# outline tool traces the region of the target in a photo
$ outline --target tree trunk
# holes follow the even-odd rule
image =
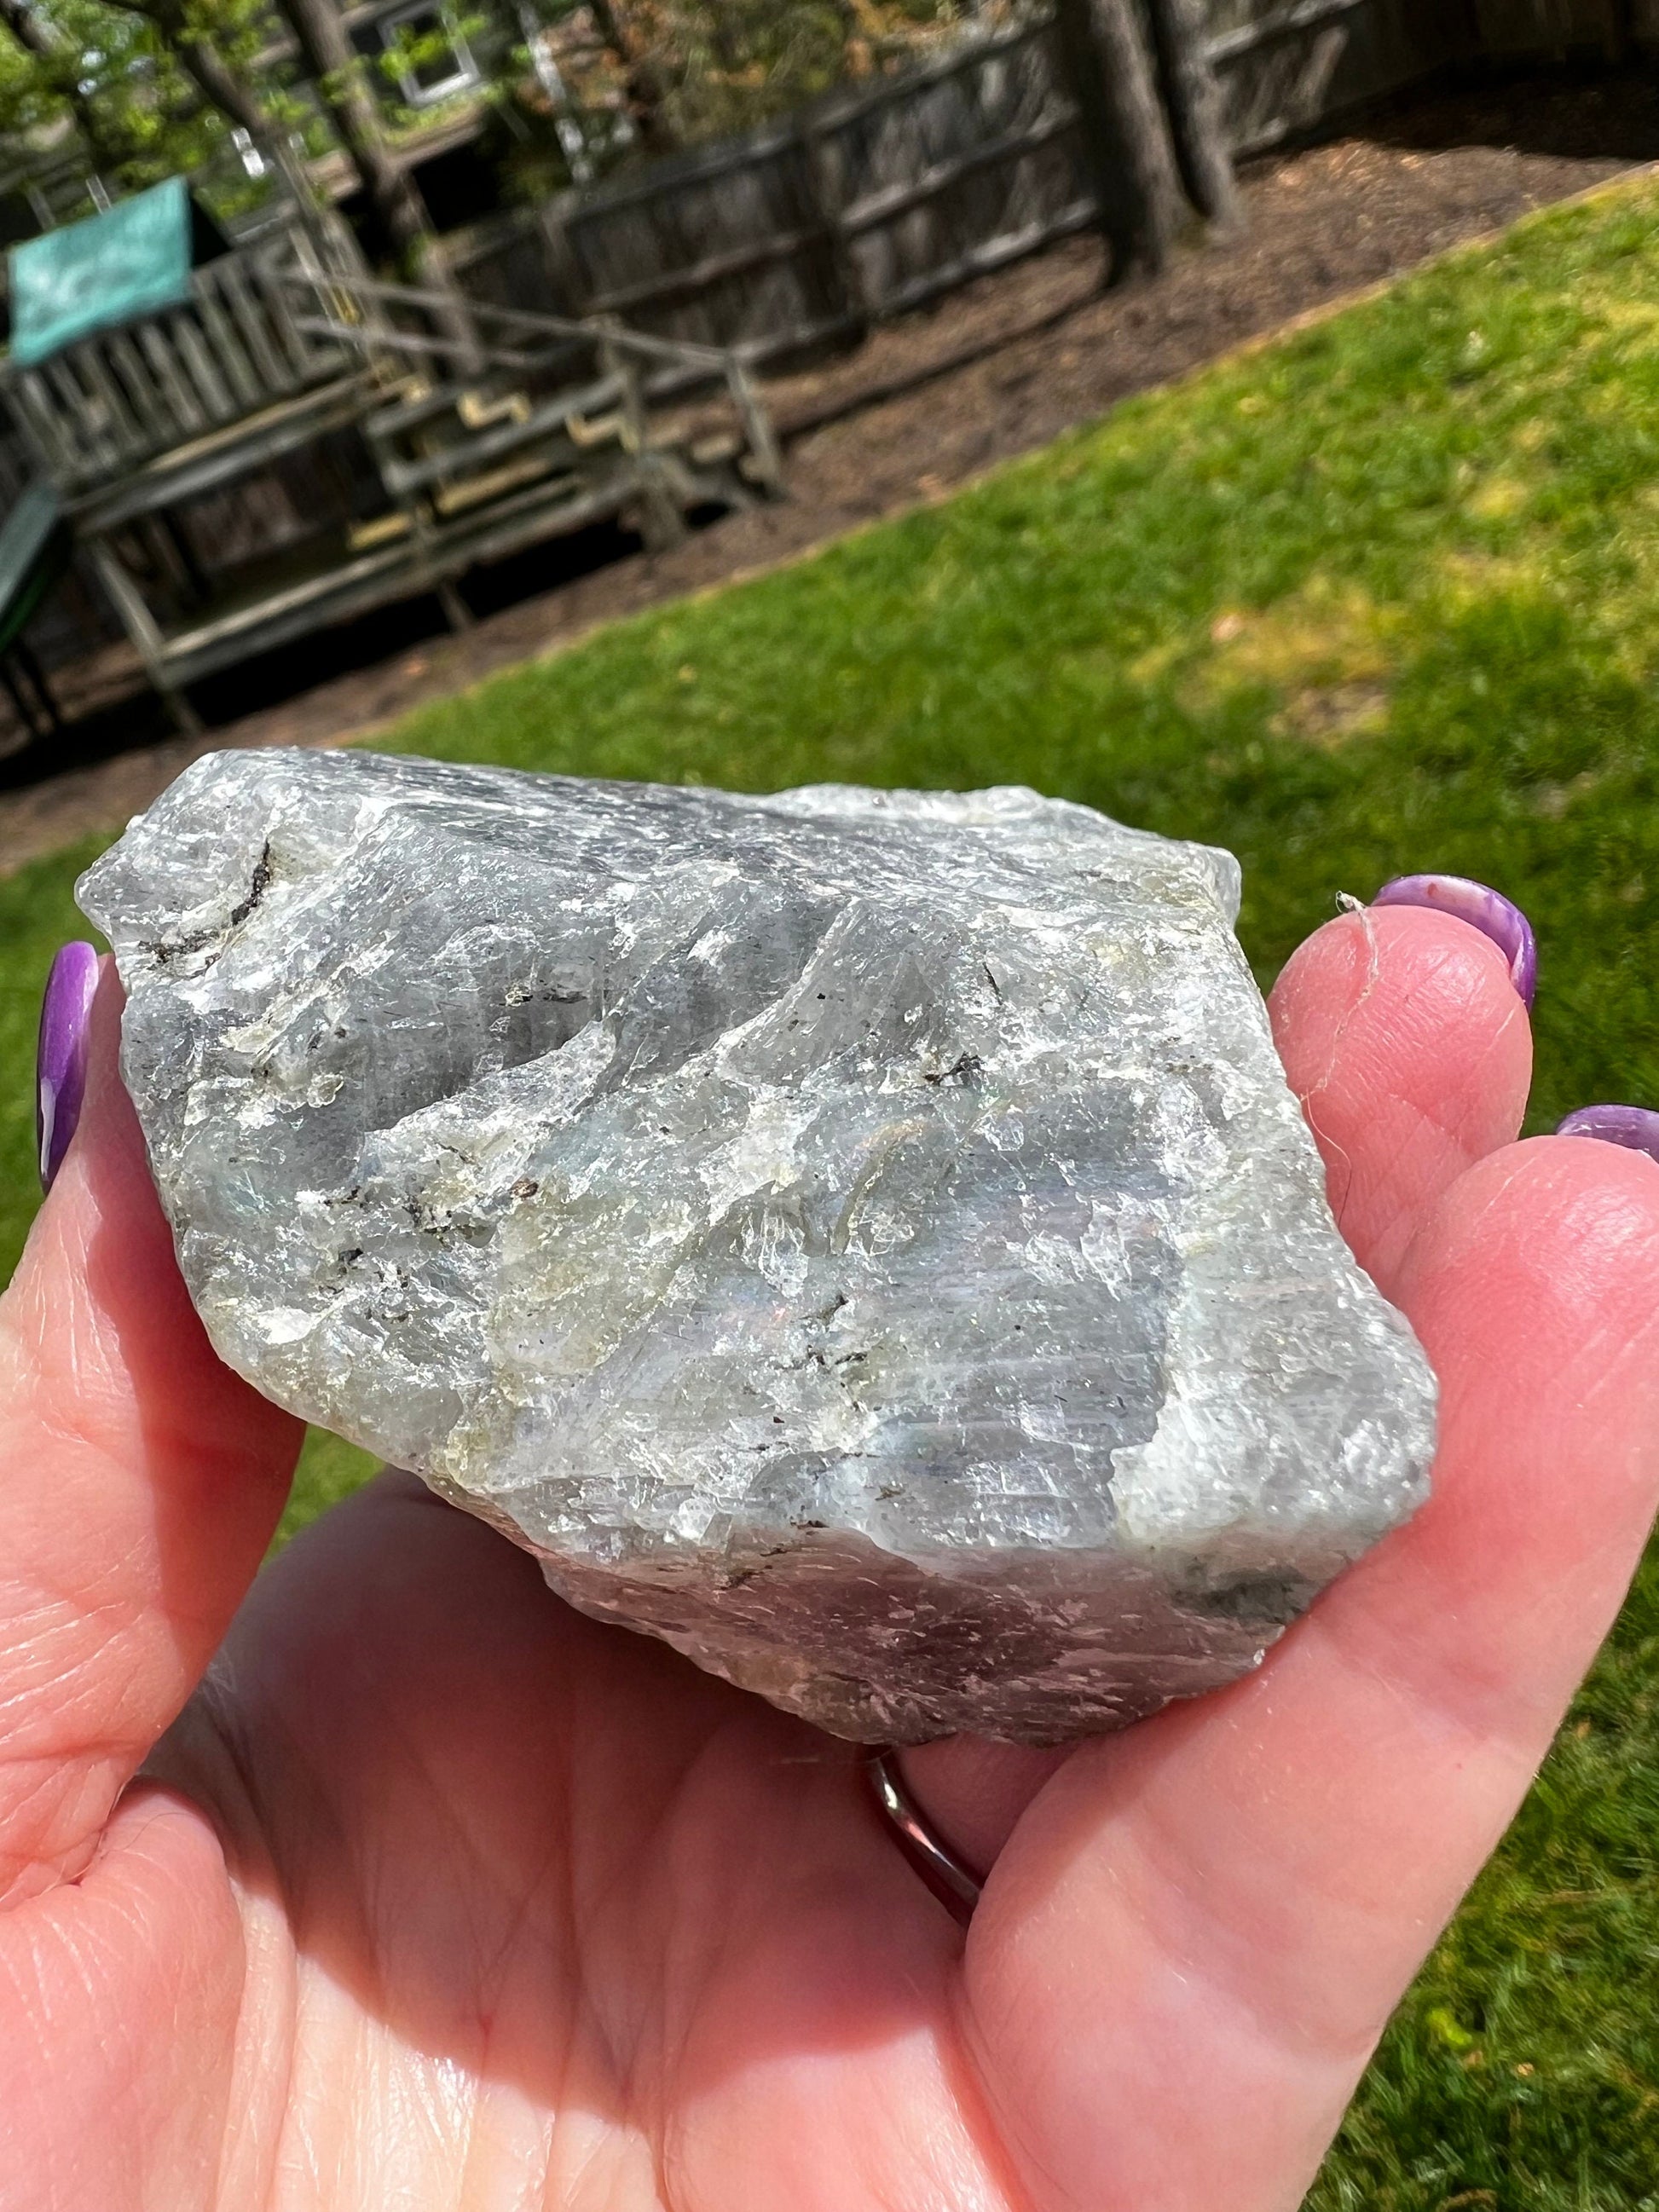
[[[301,224],[320,246],[324,240],[314,194],[302,160],[295,155],[289,130],[272,122],[254,90],[232,70],[190,18],[188,0],[108,0],[108,3],[149,21],[205,101],[237,128],[246,131],[252,145],[272,161],[282,177]],[[26,0],[0,0],[0,11],[27,4]]]
[[[678,140],[666,117],[667,87],[649,53],[637,41],[611,0],[590,0],[590,13],[600,37],[622,67],[628,112],[644,150],[655,155],[677,150]]]
[[[1146,0],[1160,78],[1176,160],[1188,197],[1218,234],[1228,236],[1239,234],[1245,227],[1243,208],[1224,128],[1220,89],[1206,50],[1204,0]]]
[[[314,80],[341,143],[358,175],[369,205],[391,247],[416,278],[431,273],[426,267],[434,238],[429,216],[416,186],[386,147],[378,102],[362,81],[361,59],[346,31],[334,0],[278,0],[279,11],[294,34],[307,71]]]
[[[1121,282],[1139,270],[1154,275],[1163,269],[1182,220],[1183,201],[1178,170],[1137,0],[1056,0],[1055,21],[1063,65],[1079,111],[1086,161],[1100,204],[1102,228],[1109,250],[1109,283]]]
[[[308,73],[315,79],[337,134],[392,251],[416,256],[431,234],[427,210],[415,187],[391,157],[385,145],[377,104],[361,82],[356,52],[331,0],[279,0],[280,11],[295,36]],[[263,147],[268,145],[291,187],[301,173],[253,90],[234,73],[191,21],[186,0],[110,0],[110,3],[150,23],[208,103]],[[21,0],[0,0],[0,8],[17,7]]]
[[[414,282],[441,296],[431,314],[453,349],[452,365],[465,374],[476,374],[483,356],[465,295],[455,286],[418,186],[386,146],[379,102],[363,82],[362,63],[346,30],[335,0],[276,0],[279,12],[292,31],[341,140],[361,179],[374,214],[395,255]]]

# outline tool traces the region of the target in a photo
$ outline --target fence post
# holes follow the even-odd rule
[[[623,444],[631,460],[641,502],[641,534],[647,553],[665,552],[684,539],[688,532],[684,517],[666,485],[659,457],[651,450],[648,410],[638,362],[623,342],[619,343],[613,317],[601,318],[600,357],[608,374],[615,375],[621,383],[623,421]]]
[[[873,318],[871,304],[865,296],[858,264],[841,220],[844,199],[836,191],[825,144],[831,131],[823,117],[807,113],[797,119],[811,211],[824,224],[836,293],[836,311],[844,317],[855,340],[860,341],[868,334]]]
[[[783,489],[782,461],[769,416],[760,403],[746,368],[734,355],[728,373],[728,387],[743,428],[755,472],[764,490],[781,497]]]
[[[545,254],[557,289],[559,311],[577,320],[587,314],[592,295],[568,236],[568,220],[570,213],[580,211],[580,194],[566,191],[544,204],[538,211],[538,226]]]

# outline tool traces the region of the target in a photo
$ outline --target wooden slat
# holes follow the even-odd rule
[[[52,473],[65,481],[76,481],[85,472],[77,453],[66,434],[37,368],[21,371],[10,386],[30,428]]]
[[[453,360],[460,349],[457,341],[409,331],[390,330],[380,331],[374,342],[378,349],[391,353]],[[300,313],[292,318],[295,330],[304,336],[333,339],[343,348],[362,343],[359,330],[319,316]],[[490,364],[520,370],[534,369],[543,365],[538,356],[505,349],[492,349],[489,357]]]
[[[107,528],[143,514],[200,496],[257,472],[281,455],[296,452],[331,429],[343,428],[358,418],[369,395],[358,379],[343,378],[284,400],[250,419],[228,426],[190,444],[173,444],[141,469],[125,473],[78,502],[88,528]]]
[[[477,380],[452,380],[419,390],[416,396],[391,399],[366,416],[362,427],[369,439],[404,434],[456,409],[458,403],[467,394],[477,389]]]
[[[607,184],[571,198],[568,210],[574,218],[600,217],[636,208],[650,208],[664,198],[673,199],[691,185],[713,182],[736,171],[769,162],[794,143],[797,129],[793,118],[763,125],[749,137],[718,143],[667,157],[643,171],[629,173],[624,182]]]
[[[901,283],[882,305],[884,314],[898,314],[919,307],[941,294],[976,280],[1063,237],[1077,234],[1098,219],[1094,200],[1083,197],[1054,215],[961,252],[951,260],[937,265]]]
[[[137,419],[147,427],[150,450],[157,450],[167,444],[185,427],[177,420],[161,389],[126,331],[107,333],[105,343],[106,356],[112,370],[128,394]]]
[[[113,438],[125,459],[142,459],[150,449],[150,434],[135,416],[105,361],[100,339],[94,337],[73,349],[77,367],[103,406],[112,428]]]
[[[198,434],[208,428],[208,419],[190,385],[189,380],[167,342],[163,326],[151,320],[137,325],[136,336],[173,416],[188,433]]]
[[[1045,19],[1025,21],[982,38],[974,38],[957,49],[914,62],[903,70],[824,101],[813,125],[827,131],[838,130],[884,107],[914,102],[917,95],[957,75],[979,72],[987,63],[1001,58],[1048,37],[1051,25]]]
[[[623,326],[605,333],[623,350],[698,368],[706,374],[725,374],[726,352],[718,347],[694,341],[670,338]],[[592,344],[599,335],[594,325],[540,312],[503,307],[490,302],[469,301],[470,312],[481,322],[500,324],[509,329]],[[408,287],[360,281],[349,288],[370,301],[425,306],[441,303],[441,295]],[[392,331],[386,335],[390,342],[428,350],[453,349],[453,342],[418,338],[412,333]],[[511,356],[491,346],[492,358],[514,363],[547,356]],[[548,355],[556,356],[560,348],[550,347]]]
[[[254,286],[272,331],[273,339],[289,362],[299,381],[308,380],[313,373],[313,354],[296,326],[283,277],[262,263],[255,263],[251,269]]]
[[[756,240],[685,266],[596,295],[591,303],[593,313],[623,313],[671,297],[708,289],[729,278],[791,257],[809,247],[828,242],[831,232],[829,222],[821,222],[805,228]]]
[[[1255,19],[1212,36],[1205,41],[1206,54],[1212,65],[1224,64],[1275,40],[1288,39],[1297,33],[1351,12],[1365,3],[1365,0],[1295,0],[1295,4],[1269,11]]]
[[[1028,129],[1005,135],[952,160],[934,163],[911,181],[886,188],[845,207],[837,220],[843,232],[851,235],[892,220],[944,192],[952,184],[986,167],[1007,165],[1055,139],[1076,122],[1075,112],[1069,102]]]
[[[236,397],[239,410],[252,410],[273,397],[251,361],[237,328],[213,283],[211,268],[198,281],[196,303],[204,333],[221,372]]]
[[[255,294],[240,257],[231,256],[217,265],[215,275],[264,386],[275,394],[291,389],[293,380],[289,365],[281,357],[272,342],[263,301]]]
[[[83,389],[61,355],[42,363],[40,371],[46,392],[74,446],[78,449],[82,473],[108,470],[113,449],[87,407]]]
[[[569,430],[572,418],[579,420],[621,399],[627,403],[629,390],[625,379],[614,372],[582,388],[568,391],[538,406],[522,422],[510,422],[459,439],[416,459],[404,461],[387,453],[381,459],[382,478],[395,497],[466,471],[476,471],[535,443],[556,440],[562,431],[579,452],[586,449],[583,441]],[[376,443],[384,443],[394,434],[383,431]],[[593,442],[611,442],[608,434]]]
[[[167,327],[176,354],[192,381],[193,386],[210,420],[216,423],[229,422],[241,410],[217,362],[213,358],[192,307],[169,317]]]
[[[534,222],[552,276],[556,307],[561,313],[579,316],[586,313],[591,292],[580,259],[568,235],[565,219],[572,204],[572,195],[562,194],[537,211]]]

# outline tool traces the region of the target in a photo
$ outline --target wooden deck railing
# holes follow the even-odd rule
[[[733,349],[630,329],[612,314],[582,319],[470,300],[466,311],[473,329],[462,337],[446,326],[454,314],[453,300],[431,291],[356,277],[344,278],[295,268],[284,277],[295,328],[307,337],[395,359],[399,354],[448,361],[454,371],[482,375],[494,370],[518,379],[550,374],[580,384],[585,359],[596,356],[616,387],[628,420],[643,424],[651,404],[708,385],[724,385],[742,429],[757,483],[775,489],[781,483],[781,459],[770,422],[747,366]],[[398,313],[415,313],[423,324],[417,331],[398,325]]]
[[[131,326],[94,333],[35,367],[10,368],[5,383],[17,413],[36,441],[61,491],[71,496],[349,373],[356,362],[350,347],[301,327],[294,311],[289,282],[307,257],[292,237],[228,254],[195,271],[190,303]],[[327,275],[311,257],[317,282]]]

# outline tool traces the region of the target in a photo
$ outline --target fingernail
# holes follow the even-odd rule
[[[1370,902],[1374,906],[1414,906],[1445,912],[1477,927],[1498,945],[1508,962],[1510,977],[1524,1004],[1530,1009],[1535,993],[1537,959],[1534,933],[1524,913],[1509,898],[1475,880],[1451,875],[1422,874],[1395,878],[1384,884]]]
[[[1557,1134],[1594,1138],[1644,1152],[1659,1161],[1659,1112],[1636,1106],[1612,1103],[1587,1107],[1571,1113],[1558,1125]]]
[[[40,1172],[43,1189],[50,1190],[78,1122],[83,1101],[89,1015],[98,981],[99,956],[92,945],[76,941],[64,945],[54,958],[43,995],[37,1055],[37,1132]]]

